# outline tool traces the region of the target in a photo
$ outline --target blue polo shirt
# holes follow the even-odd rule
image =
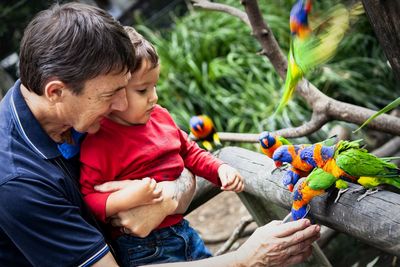
[[[94,221],[84,204],[79,191],[77,181],[79,173],[79,166],[77,158],[65,159],[58,150],[57,145],[44,131],[29,109],[20,91],[20,80],[12,87],[1,102],[0,109],[0,266],[89,266],[104,256],[109,250],[102,235],[94,225]]]

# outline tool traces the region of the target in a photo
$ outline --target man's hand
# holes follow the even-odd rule
[[[257,229],[245,243],[240,247],[236,253],[237,266],[287,266],[299,263],[303,261],[311,255],[311,244],[319,238],[320,226],[316,225],[311,225],[309,220],[305,219],[304,219],[283,224],[281,221],[274,221]]]

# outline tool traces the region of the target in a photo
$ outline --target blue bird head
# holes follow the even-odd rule
[[[284,145],[275,150],[272,158],[274,161],[277,168],[281,167],[283,163],[291,163],[293,160],[293,158],[291,154],[288,149],[289,146],[288,145]]]
[[[300,152],[300,159],[315,168],[316,167],[318,167],[316,162],[315,161],[313,157],[314,155],[314,150],[315,146],[313,144],[312,146],[308,146],[303,148]]]
[[[283,183],[285,187],[286,185],[290,192],[293,192],[293,189],[296,184],[300,178],[300,175],[296,173],[291,170],[287,170],[284,175],[283,178]]]
[[[308,205],[305,205],[303,206],[297,210],[296,210],[292,208],[291,211],[292,216],[293,220],[298,220],[303,218],[307,215],[309,210]]]
[[[190,119],[189,123],[192,130],[193,129],[195,131],[202,131],[200,130],[204,127],[204,123],[202,119],[198,116],[194,116]]]
[[[305,0],[298,0],[293,6],[290,13],[290,26],[291,34],[294,35],[302,35],[304,30],[309,28],[308,27],[308,15],[311,9],[311,1],[309,0],[303,1]]]
[[[276,144],[276,140],[275,136],[271,135],[269,132],[265,131],[259,135],[259,141],[261,145],[264,149],[267,149],[271,147]]]

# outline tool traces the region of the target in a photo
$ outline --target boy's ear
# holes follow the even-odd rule
[[[48,82],[45,87],[44,94],[49,101],[54,102],[59,102],[64,96],[67,89],[65,84],[62,81],[58,80],[53,80],[49,82]]]

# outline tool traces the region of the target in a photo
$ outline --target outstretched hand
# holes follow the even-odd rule
[[[311,244],[320,237],[320,225],[311,225],[310,221],[306,219],[302,219],[300,220],[283,224],[282,221],[274,221],[257,229],[252,235],[238,250],[236,255],[238,263],[238,266],[261,266],[275,266],[288,266],[302,262],[311,255]]]
[[[228,191],[233,191],[238,193],[243,191],[244,189],[244,185],[243,178],[239,172],[234,168],[227,164],[222,164],[218,169],[218,174],[222,185],[221,190]]]

